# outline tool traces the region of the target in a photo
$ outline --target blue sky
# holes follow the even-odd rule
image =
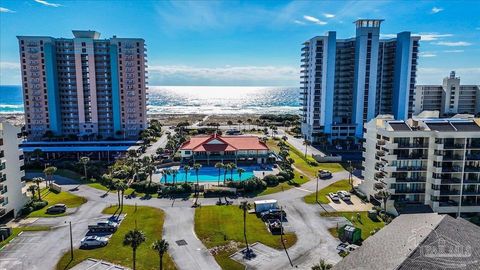
[[[455,70],[465,84],[480,84],[480,4],[476,1],[261,1],[126,1],[0,0],[0,85],[20,84],[17,35],[46,35],[56,37],[72,37],[71,29],[88,29],[100,31],[103,37],[142,37],[147,41],[150,85],[267,85],[299,86],[300,47],[302,42],[316,35],[321,35],[330,30],[335,30],[339,38],[353,37],[355,29],[352,22],[359,18],[385,18],[381,32],[385,38],[402,30],[422,35],[421,54],[417,83],[440,84],[443,77],[447,76],[450,70]]]

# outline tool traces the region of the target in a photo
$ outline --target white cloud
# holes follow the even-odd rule
[[[20,64],[16,62],[0,62],[0,70],[7,69],[18,69],[20,68]]]
[[[305,22],[298,20],[297,20],[292,21],[296,24],[305,25]]]
[[[452,34],[447,34],[429,33],[421,33],[417,34],[412,34],[416,36],[421,36],[421,40],[424,41],[433,41],[447,37],[450,37],[454,35]]]
[[[419,56],[422,57],[430,58],[431,57],[435,57],[437,56],[435,52],[422,52],[424,53],[420,53]]]
[[[442,52],[449,53],[461,53],[465,51],[463,50],[445,50]]]
[[[183,84],[190,85],[198,84],[217,85],[223,85],[227,84],[242,85],[296,85],[299,70],[295,67],[287,66],[234,66],[212,67],[198,67],[182,65],[174,65],[166,66],[150,66],[148,69],[150,75],[149,78],[151,84],[175,84],[179,85]]]
[[[435,14],[436,14],[444,10],[443,8],[435,7],[434,6],[431,10],[432,13]]]
[[[48,6],[54,7],[58,7],[62,6],[62,5],[54,3],[51,3],[44,0],[33,0],[36,2],[43,5]]]
[[[0,7],[0,13],[14,13],[16,12],[7,8]]]
[[[311,22],[312,22],[316,24],[322,25],[326,25],[328,23],[323,21],[322,21],[315,17],[307,15],[304,15],[303,18],[308,21]]]
[[[335,14],[326,13],[322,14],[327,18],[334,18],[335,16]]]
[[[445,38],[446,37],[451,37],[454,35],[452,34],[448,34],[430,33],[413,33],[412,36],[420,36],[422,41],[433,41]],[[394,34],[381,34],[380,37],[388,39],[389,38],[394,38],[398,35]]]
[[[472,43],[463,41],[453,42],[440,41],[440,42],[433,43],[436,45],[445,46],[453,47],[460,46],[465,47],[463,46],[468,46],[472,45]]]

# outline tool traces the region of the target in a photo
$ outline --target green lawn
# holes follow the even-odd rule
[[[45,231],[50,229],[50,227],[46,226],[28,226],[26,227],[21,227],[13,228],[12,231],[12,235],[11,235],[3,241],[0,242],[0,249],[1,249],[12,240],[21,232],[26,231]]]
[[[156,239],[161,239],[164,219],[164,214],[162,210],[155,208],[142,206],[138,206],[135,212],[135,206],[124,206],[123,213],[127,215],[116,232],[113,235],[106,247],[89,250],[78,249],[74,250],[74,260],[70,262],[70,253],[67,251],[57,264],[57,270],[62,270],[71,268],[82,261],[88,258],[93,258],[102,260],[132,268],[132,249],[128,246],[123,246],[123,240],[126,233],[130,230],[134,229],[136,221],[138,229],[144,232],[146,236],[146,240],[137,250],[137,262],[136,260],[137,269],[146,270],[158,269],[159,259],[157,253],[150,248],[152,244]],[[175,265],[170,257],[167,254],[164,258],[164,269],[176,269]],[[117,209],[117,207],[111,207],[104,210],[105,214],[113,214]],[[175,243],[168,243],[171,245],[175,245]]]
[[[368,212],[364,211],[358,212],[339,212],[321,213],[322,216],[333,217],[338,217],[342,216],[349,220],[356,227],[362,229],[362,240],[366,240],[371,234],[369,233],[375,229],[380,229],[385,226],[384,222],[378,216],[378,220],[373,220],[368,217]],[[332,228],[330,231],[335,237],[339,237],[338,236],[336,228]],[[357,213],[360,213],[360,220],[357,219]]]
[[[351,187],[347,178],[334,183],[318,191],[318,198],[319,202],[323,204],[327,204],[331,202],[327,199],[328,193],[333,192],[335,193],[340,190],[344,190],[348,191],[352,188]],[[316,199],[315,192],[313,193],[308,195],[304,197],[304,201],[307,203],[312,204],[316,203],[315,199],[315,197]]]
[[[243,211],[237,206],[206,206],[195,209],[195,232],[202,242],[210,249],[217,247],[214,256],[216,260],[223,269],[246,269],[243,265],[230,259],[229,256],[242,247],[244,247],[243,228]],[[249,243],[259,242],[277,249],[283,248],[279,235],[273,235],[269,233],[264,223],[253,214],[247,214],[247,236]],[[287,248],[291,246],[296,242],[296,237],[294,233],[286,233],[284,236]]]
[[[304,153],[287,142],[286,142],[290,149],[289,154],[290,152],[290,156],[294,161],[293,166],[311,178],[315,178],[319,170],[322,169],[331,171],[332,173],[337,172],[343,171],[345,169],[338,163],[320,163],[316,166],[311,166],[307,161],[314,162],[312,161],[316,161],[307,153],[307,157],[305,157]],[[270,140],[266,143],[273,151],[278,152],[279,148],[277,145],[279,141],[275,140]]]
[[[280,183],[276,186],[272,187],[269,187],[257,195],[258,196],[266,195],[274,193],[281,192],[285,191],[294,187],[299,186],[309,181],[309,178],[302,174],[297,171],[294,171],[295,177],[291,181],[287,181],[282,183]]]
[[[51,215],[53,214],[47,214],[46,211],[49,206],[56,204],[65,204],[69,208],[74,208],[79,206],[83,204],[87,201],[84,197],[81,197],[65,191],[58,193],[53,192],[46,188],[41,190],[41,196],[42,200],[46,200],[49,204],[43,208],[30,213],[27,217],[54,217],[66,215],[65,213],[61,214]]]
[[[105,186],[100,183],[96,182],[94,183],[88,183],[87,185],[93,188],[98,189],[104,191],[109,191],[108,187]]]

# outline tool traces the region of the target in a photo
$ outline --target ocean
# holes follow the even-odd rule
[[[265,87],[221,86],[149,86],[148,95],[148,114],[193,114],[197,113],[208,114],[281,114],[286,113],[295,114],[299,114],[299,91],[298,87]],[[0,113],[23,113],[23,99],[21,91],[21,86],[0,86]]]

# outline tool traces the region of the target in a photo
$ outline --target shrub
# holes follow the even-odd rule
[[[230,196],[235,195],[235,192],[228,190],[223,190],[217,189],[219,190],[205,190],[204,195],[204,197],[211,197],[226,196]]]
[[[151,194],[157,192],[160,186],[160,184],[155,182],[150,183],[149,181],[140,181],[138,182],[133,182],[130,187],[134,189],[136,192],[143,193]]]
[[[32,212],[43,208],[47,206],[49,202],[45,201],[30,201],[21,209],[21,213],[27,215]]]
[[[278,185],[279,181],[278,177],[275,175],[268,175],[263,178],[263,182],[264,180],[268,186],[274,186]]]
[[[265,182],[255,177],[239,182],[229,181],[225,184],[229,187],[240,189],[244,189],[245,192],[261,191],[265,189],[267,185]]]
[[[312,160],[308,160],[307,163],[311,166],[318,166],[318,162]]]
[[[287,180],[281,175],[277,175],[277,181],[280,183],[284,182]]]
[[[48,202],[46,201],[36,201],[32,202],[31,206],[33,207],[34,211],[37,210],[41,209],[48,205]]]
[[[294,174],[293,171],[288,170],[286,171],[282,171],[277,174],[278,177],[283,177],[284,181],[288,181],[294,178]],[[280,180],[279,178],[279,181],[280,182],[283,182],[281,181]]]

